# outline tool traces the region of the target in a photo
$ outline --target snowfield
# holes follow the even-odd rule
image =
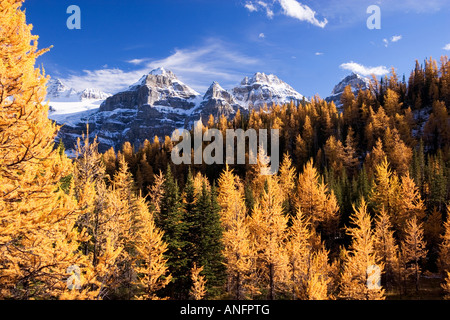
[[[49,101],[50,109],[48,117],[52,120],[56,121],[58,124],[63,125],[68,124],[66,125],[74,126],[82,120],[80,119],[86,117],[98,110],[101,104],[105,100],[84,100],[82,101],[75,101],[55,102]]]

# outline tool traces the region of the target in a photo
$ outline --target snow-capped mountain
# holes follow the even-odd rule
[[[241,106],[237,103],[235,97],[228,91],[222,88],[219,83],[214,81],[209,88],[203,97],[203,100],[200,105],[199,110],[202,116],[202,119],[206,122],[210,114],[214,116],[217,120],[222,114],[227,117],[231,117]]]
[[[187,110],[193,108],[200,95],[200,94],[179,80],[173,73],[162,68],[158,68],[143,76],[139,81],[132,85],[127,90],[118,93],[106,99],[104,103],[101,107],[101,111],[110,111],[119,108],[128,108],[126,109],[140,108],[145,105],[157,107],[173,108]]]
[[[365,90],[369,88],[370,81],[369,79],[358,74],[352,72],[351,74],[347,76],[335,86],[330,96],[325,99],[328,103],[329,102],[333,101],[339,110],[342,105],[340,100],[345,88],[349,85],[351,86],[353,92],[356,94],[360,89]]]
[[[232,93],[239,105],[246,109],[257,108],[261,107],[266,103],[278,103],[280,104],[288,102],[292,100],[297,103],[301,102],[305,98],[300,93],[296,92],[293,88],[273,74],[268,75],[258,72],[252,78],[245,77],[239,85],[232,89]]]
[[[151,140],[155,135],[162,137],[169,135],[177,128],[183,128],[190,129],[195,121],[202,119],[205,123],[211,113],[216,119],[223,114],[227,117],[231,117],[240,109],[244,114],[251,109],[274,103],[288,103],[293,99],[297,104],[305,98],[290,86],[273,75],[267,75],[263,73],[257,73],[251,78],[246,77],[235,87],[229,90],[224,89],[217,82],[213,82],[205,94],[201,95],[193,89],[179,80],[173,72],[162,68],[158,68],[143,76],[136,82],[123,91],[108,97],[104,100],[96,100],[97,107],[87,108],[82,112],[49,116],[63,126],[57,139],[62,138],[68,149],[72,148],[77,138],[81,133],[86,131],[86,123],[89,123],[89,129],[91,137],[98,136],[99,148],[102,153],[112,146],[117,150],[125,141],[129,141],[137,147],[147,139]]]
[[[79,96],[81,100],[103,100],[111,96],[111,94],[105,93],[97,89],[89,88],[87,88],[85,89],[79,93]]]
[[[78,91],[65,85],[60,79],[57,78],[53,79],[53,78],[48,81],[47,88],[47,94],[46,98],[51,102],[71,102],[87,100],[103,100],[112,95],[103,92],[97,89],[87,88],[81,91]]]
[[[52,100],[59,100],[66,99],[64,100],[73,99],[71,100],[78,98],[78,92],[74,89],[67,86],[59,79],[53,79],[53,78],[48,81],[47,88],[47,99]]]

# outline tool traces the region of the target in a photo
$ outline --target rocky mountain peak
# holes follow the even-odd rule
[[[103,100],[111,96],[111,94],[105,93],[97,89],[91,88],[87,88],[80,92],[80,99],[83,100],[87,99],[88,100]]]
[[[203,98],[205,100],[215,98],[220,98],[225,91],[226,93],[226,90],[222,88],[218,82],[214,81],[210,86],[206,92]]]
[[[368,88],[369,84],[369,79],[362,76],[353,72],[351,74],[347,76],[340,82],[335,86],[332,92],[332,94],[338,94],[343,92],[346,86],[350,85],[351,86],[353,90],[358,90],[359,88],[364,89]]]
[[[170,71],[166,71],[166,69],[162,67],[157,67],[159,68],[154,69],[148,73],[151,75],[167,75],[174,76],[174,74],[169,70]]]
[[[300,102],[303,98],[303,96],[286,83],[273,74],[268,75],[261,72],[257,72],[251,77],[245,77],[238,86],[232,89],[232,94],[235,98],[238,104],[240,104],[243,108],[247,109],[256,107],[260,107],[268,103],[284,103],[292,101],[296,103]]]
[[[59,78],[53,78],[48,81],[47,86],[47,99],[54,101],[71,101],[94,100],[103,100],[110,96],[110,94],[105,93],[97,89],[91,88],[87,88],[81,91],[78,91],[65,85]]]
[[[339,109],[341,105],[340,99],[345,89],[349,84],[351,87],[353,92],[355,93],[361,89],[365,90],[369,88],[370,80],[367,78],[353,72],[347,76],[343,79],[334,87],[332,92],[330,96],[325,99],[328,102],[334,102]]]
[[[60,79],[56,78],[52,78],[48,81],[47,86],[47,97],[52,98],[68,97],[72,95],[76,94],[76,90],[70,88],[63,83]]]
[[[263,83],[271,85],[275,85],[286,84],[282,81],[276,76],[272,74],[267,75],[267,74],[259,72],[257,72],[250,80],[250,84],[255,83]]]

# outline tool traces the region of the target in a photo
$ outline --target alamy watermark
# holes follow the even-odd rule
[[[208,129],[204,132],[200,121],[197,121],[194,126],[193,135],[193,140],[190,132],[184,129],[177,129],[172,133],[171,140],[179,143],[174,146],[171,153],[171,160],[175,165],[184,164],[192,164],[192,159],[195,164],[205,164],[209,165],[216,164],[246,164],[246,138],[248,138],[248,164],[256,164],[259,162],[269,166],[267,170],[260,173],[264,175],[272,175],[277,173],[279,168],[279,129],[270,129],[270,133],[265,129],[259,129],[258,132],[254,129],[228,129],[224,132],[226,136],[225,141],[221,130],[215,129]],[[268,136],[270,136],[270,156],[268,150]],[[211,142],[203,149],[203,142]]]
[[[67,268],[66,272],[67,274],[71,274],[70,276],[66,281],[66,282],[68,289],[72,290],[73,289],[77,289],[77,290],[81,289],[81,271],[78,265],[72,265]]]
[[[368,267],[366,271],[367,275],[367,288],[370,290],[377,290],[381,289],[381,270],[379,266],[375,265],[372,265]]]
[[[366,25],[368,29],[372,30],[375,29],[381,29],[381,8],[376,5],[372,5],[367,8],[366,13],[368,14],[372,14],[368,17]]]
[[[79,6],[75,5],[71,5],[67,8],[66,12],[67,14],[71,14],[68,18],[66,22],[66,25],[69,30],[77,29],[81,29],[81,10]]]

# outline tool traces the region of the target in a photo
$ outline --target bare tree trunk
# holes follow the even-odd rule
[[[240,275],[241,274],[237,273],[236,280],[236,289],[235,296],[236,300],[241,300],[241,288],[240,279]]]
[[[270,288],[269,293],[269,298],[270,300],[274,300],[275,293],[274,292],[274,268],[273,264],[269,264],[269,284]]]

